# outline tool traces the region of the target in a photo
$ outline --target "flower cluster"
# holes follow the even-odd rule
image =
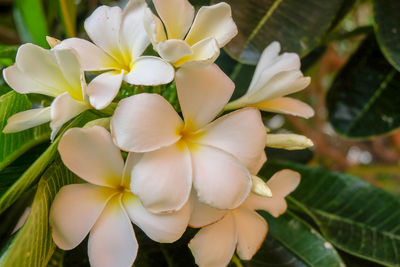
[[[199,266],[226,266],[236,250],[239,257],[246,260],[251,259],[261,245],[267,233],[267,222],[255,211],[262,209],[277,217],[286,210],[285,196],[294,190],[301,180],[298,173],[288,170],[279,171],[266,183],[256,176],[266,160],[264,149],[266,145],[288,149],[304,148],[313,145],[309,139],[296,135],[267,135],[259,110],[301,116],[307,118],[313,116],[313,111],[307,104],[285,96],[308,87],[310,80],[301,73],[299,56],[292,53],[279,54],[281,46],[275,42],[267,47],[261,56],[247,94],[229,104],[235,85],[214,62],[219,55],[220,49],[238,33],[228,4],[222,3],[200,8],[196,15],[193,6],[186,0],[153,0],[156,14],[149,8],[144,0],[131,0],[125,8],[101,6],[84,22],[85,29],[92,42],[77,38],[60,41],[48,37],[51,50],[46,50],[32,44],[22,45],[18,51],[15,65],[5,69],[3,74],[7,83],[17,92],[43,94],[54,98],[52,105],[18,113],[10,118],[3,132],[9,133],[24,130],[50,121],[52,141],[64,123],[88,109],[104,109],[113,102],[123,83],[138,85],[153,86],[175,82],[180,108],[178,112],[161,94],[145,93],[135,94],[121,100],[106,125],[70,129],[62,136],[58,149],[64,165],[87,183],[65,185],[56,196],[50,211],[50,222],[54,242],[64,250],[75,248],[89,233],[88,253],[91,266],[132,266],[138,249],[132,223],[141,228],[148,237],[158,242],[168,243],[178,240],[188,227],[201,228],[188,244]],[[159,56],[144,55],[150,43]],[[85,72],[90,72],[94,78],[86,83]],[[128,153],[125,160],[121,150]],[[222,116],[219,114],[235,110]]]

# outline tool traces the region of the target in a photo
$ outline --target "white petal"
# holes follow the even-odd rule
[[[192,23],[194,16],[195,11],[193,7],[188,0],[153,0],[154,5],[158,14],[164,23],[168,35],[168,39],[183,39],[190,27]]]
[[[21,46],[18,50],[16,58],[16,65],[19,71],[27,75],[30,79],[34,80],[38,83],[42,84],[47,87],[52,89],[58,95],[68,90],[70,86],[66,80],[62,72],[54,54],[54,50],[46,50],[38,46],[31,44],[26,44]],[[32,89],[29,91],[33,92]]]
[[[82,67],[85,71],[100,71],[114,69],[118,66],[118,63],[110,56],[100,48],[92,43],[86,40],[78,38],[68,38],[70,39],[63,40],[60,44],[56,46],[56,49],[63,48],[71,48],[75,50],[79,56]]]
[[[192,183],[192,170],[190,154],[185,144],[173,145],[157,150],[150,152],[144,154],[140,160],[134,167],[132,172],[131,187],[132,192],[140,198],[144,206],[151,212],[168,212],[178,210],[186,203],[189,197]]]
[[[202,40],[207,38],[212,37],[216,39],[220,47],[225,46],[233,37],[237,35],[238,31],[236,25],[232,18],[231,6],[226,3],[222,2],[211,6],[205,6],[201,7],[197,14],[192,26],[186,38],[186,40],[191,46],[198,42]]]
[[[3,133],[12,133],[22,131],[42,124],[50,121],[50,106],[45,108],[41,108],[24,111],[17,113],[7,119],[7,124],[3,129]]]
[[[193,178],[194,186],[197,191],[199,200],[204,203],[219,209],[232,209],[238,207],[247,197],[251,188],[251,177],[247,169],[235,158],[232,155],[217,148],[199,145],[196,148],[191,150],[193,169]]]
[[[127,157],[126,159],[124,168],[123,173],[123,179],[122,186],[126,187],[124,188],[129,188],[131,183],[131,175],[133,168],[139,161],[143,155],[143,153],[136,153],[130,152]]]
[[[176,62],[180,59],[186,57],[188,57],[193,54],[193,50],[192,49],[185,41],[177,39],[170,39],[172,40],[167,40],[159,43],[156,45],[156,49],[161,57],[165,60],[171,63],[175,63]]]
[[[189,203],[183,206],[179,211],[167,214],[158,214],[152,213],[145,209],[138,198],[131,194],[124,194],[122,201],[127,212],[133,223],[143,230],[146,234],[148,236],[155,241],[163,243],[169,243],[174,242],[180,238],[185,231],[188,224],[191,209]]]
[[[309,118],[314,116],[314,110],[307,104],[296,99],[287,97],[279,97],[281,98],[272,99],[265,102],[257,103],[251,106],[256,107],[264,111],[271,112],[286,114],[290,115],[299,116],[305,118]]]
[[[90,184],[73,184],[62,187],[55,197],[50,210],[49,221],[51,226],[53,239],[57,246],[64,250],[70,250],[77,246],[86,236],[95,223],[106,205],[108,200],[116,193],[111,189]]]
[[[189,226],[193,228],[198,228],[207,226],[220,220],[224,217],[227,212],[227,210],[222,210],[214,208],[199,201],[196,195],[198,194],[196,192],[193,188],[192,193],[190,199],[191,206],[192,208],[192,212],[189,223]]]
[[[102,127],[95,126],[93,127],[84,129],[80,128],[73,128],[67,131],[63,136],[58,147],[63,163],[72,171],[81,178],[93,184],[116,188],[120,186],[122,181],[122,173],[124,166],[123,159],[119,150],[113,143],[110,133]]]
[[[300,174],[296,172],[289,170],[283,170],[274,174],[271,178],[267,183],[267,186],[271,189],[272,193],[272,197],[270,198],[261,197],[254,194],[250,194],[249,198],[245,201],[244,205],[249,208],[255,210],[265,210],[269,212],[272,216],[277,217],[285,212],[287,208],[285,197],[293,191],[294,191],[300,182]]]
[[[251,94],[246,95],[248,100],[247,103],[249,104],[253,104],[266,101],[277,98],[300,91],[307,87],[310,83],[310,77],[304,77],[301,71],[288,71],[282,72],[276,75],[271,79],[261,88],[257,91]]]
[[[90,103],[94,108],[99,110],[105,108],[111,103],[118,93],[121,86],[122,81],[123,77],[123,71],[120,72],[112,71],[110,72],[106,72],[99,75],[92,80],[89,84],[87,88],[87,93],[89,97]]]
[[[260,67],[256,71],[255,75],[253,77],[254,83],[253,80],[249,89],[248,93],[259,90],[263,87],[265,87],[266,83],[273,77],[278,74],[282,72],[295,71],[300,71],[300,59],[298,55],[294,53],[285,53],[279,56],[275,56],[276,48],[272,47],[270,51],[266,52],[265,58],[260,58],[265,62],[260,62]],[[263,69],[260,68],[263,67]]]
[[[216,39],[211,37],[203,40],[199,42],[192,46],[193,53],[194,54],[181,59],[173,64],[178,67],[179,66],[187,68],[190,67],[205,67],[213,63],[218,57],[220,53],[220,50],[217,43]]]
[[[239,257],[244,260],[250,260],[258,250],[261,246],[267,234],[268,229],[268,225],[264,219],[259,214],[244,207],[240,207],[240,208],[234,211],[234,214],[237,231],[238,238],[237,247],[237,252]]]
[[[89,106],[81,102],[79,102],[71,98],[70,94],[67,91],[54,99],[51,105],[51,121],[50,126],[52,130],[51,139],[53,140],[57,133],[63,125],[65,123],[84,111],[90,108]]]
[[[254,170],[258,164],[261,153],[264,151],[266,139],[266,132],[259,110],[252,108],[245,108],[230,113],[224,116],[219,118],[205,127],[203,135],[197,142],[215,147],[230,153],[242,162],[241,163],[249,169]]]
[[[52,130],[50,139],[53,141],[58,132],[64,124],[70,120],[84,111],[90,108],[89,106],[81,102],[79,102],[71,98],[70,94],[67,91],[54,99],[51,105],[51,118],[50,127]]]
[[[273,42],[265,48],[258,62],[252,79],[248,90],[248,94],[254,90],[259,89],[255,87],[255,85],[260,79],[263,71],[270,67],[271,65],[275,63],[281,49],[280,43],[275,41],[276,42]]]
[[[214,119],[227,103],[232,95],[235,85],[230,79],[217,65],[214,64],[204,68],[184,68],[177,71],[175,81],[176,79],[177,92],[183,115],[185,119],[186,126],[192,129],[199,129]]]
[[[41,94],[53,97],[63,93],[64,91],[62,87],[53,88],[43,83],[37,81],[33,79],[22,71],[18,69],[17,65],[13,65],[8,67],[3,70],[3,75],[4,79],[9,86],[17,92],[22,94],[33,93]]]
[[[193,238],[188,245],[195,259],[196,264],[200,266],[227,266],[229,263],[235,251],[237,240],[237,233],[234,219],[232,214],[229,211],[226,216],[220,221],[209,226],[202,228]]]
[[[174,68],[168,63],[160,58],[151,56],[142,56],[135,61],[132,69],[129,73],[125,75],[124,80],[130,84],[151,86],[169,83],[174,79]]]
[[[122,16],[122,10],[118,7],[99,6],[85,21],[84,26],[87,33],[90,38],[96,45],[100,47],[106,52],[110,55],[114,57],[120,53],[119,40],[119,34]]]
[[[126,98],[120,101],[118,106],[111,121],[111,129],[117,146],[126,151],[135,152],[146,152],[158,149],[162,147],[169,146],[177,141],[182,137],[178,134],[178,130],[183,123],[180,117],[169,103],[161,96],[157,94],[151,94],[143,93]]]
[[[88,244],[88,253],[90,265],[94,267],[108,267],[113,266],[124,267],[128,267],[132,266],[137,254],[138,246],[131,222],[128,216],[122,207],[120,201],[120,197],[115,197],[109,201],[109,202],[98,220],[90,232]]]
[[[254,168],[250,168],[249,171],[252,175],[256,175],[261,169],[267,160],[267,157],[265,151],[262,151],[257,162],[258,163],[254,165]]]
[[[122,14],[122,19],[120,31],[120,47],[122,51],[129,51],[131,58],[134,59],[141,56],[150,43],[150,41],[145,30],[143,23],[143,17],[145,9],[147,6],[144,0],[131,0],[125,7]]]
[[[79,101],[83,101],[84,97],[83,96],[83,92],[82,88],[81,77],[85,77],[79,61],[78,57],[72,49],[54,49],[53,52],[57,61],[59,67],[65,79],[70,86],[67,91],[68,91],[72,98]]]
[[[159,18],[152,13],[151,9],[147,7],[144,12],[144,27],[153,45],[153,48],[156,49],[156,45],[160,42],[164,42],[167,38],[165,33],[164,26]]]

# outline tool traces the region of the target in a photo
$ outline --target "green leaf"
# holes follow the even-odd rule
[[[319,266],[330,267],[345,266],[339,255],[332,245],[328,242],[315,230],[308,224],[289,211],[286,212],[286,213],[277,218],[274,218],[266,212],[260,212],[266,219],[269,225],[269,235],[270,235],[288,249],[309,266]]]
[[[71,173],[59,160],[54,163],[45,173],[41,179],[33,202],[29,216],[23,227],[19,231],[0,259],[0,266],[8,267],[9,266],[30,266],[28,267],[44,266],[48,263],[55,249],[55,245],[52,239],[48,221],[50,206],[56,194],[62,186],[76,182],[76,176]]]
[[[396,0],[374,0],[375,23],[374,26],[375,32],[382,51],[387,60],[400,72],[400,18],[399,14],[400,6],[400,1]]]
[[[2,131],[6,125],[8,118],[14,114],[32,108],[32,106],[26,95],[19,94],[14,91],[9,92],[0,97],[0,130],[1,128],[0,137],[0,171],[21,155],[31,148],[49,139],[50,131],[49,127],[46,125],[40,126],[17,133],[5,134]]]
[[[41,0],[14,0],[14,16],[17,28],[21,38],[23,42],[31,42],[41,46],[45,48],[49,47],[47,43],[45,38],[48,34],[48,29],[45,15],[43,9]]]
[[[46,151],[35,161],[9,189],[0,197],[0,214],[18,199],[19,196],[28,188],[37,181],[38,177],[45,171],[47,167],[54,159],[57,154],[57,147],[60,140],[64,132],[68,129],[74,127],[81,127],[91,120],[98,118],[98,117],[89,111],[86,111],[75,119],[66,127],[61,131],[59,135],[52,145],[50,145]]]
[[[295,0],[227,0],[226,2],[231,5],[234,19],[239,29],[239,34],[225,47],[230,54],[241,62],[249,64],[256,64],[264,48],[272,42],[277,40],[281,43],[283,51],[291,52],[295,52],[303,56],[307,54],[319,44],[326,32],[330,27],[341,7],[343,0],[332,0],[328,1],[312,0],[305,0],[301,1]]]
[[[400,80],[400,75],[385,59],[382,55],[374,39],[370,37],[364,41],[358,50],[351,58],[347,64],[338,75],[335,80],[327,95],[327,105],[329,113],[329,118],[335,130],[342,135],[351,138],[366,138],[387,133],[394,130],[400,126],[400,100],[399,96]]]
[[[12,45],[0,45],[0,58],[6,58],[14,60],[15,59],[18,48],[18,46]]]
[[[336,173],[321,169],[312,168],[302,165],[284,162],[270,162],[262,168],[261,175],[269,177],[277,170],[288,168],[299,172],[302,176],[302,180],[298,188],[287,198],[295,207],[299,208],[313,219],[318,226],[323,236],[336,247],[352,255],[385,265],[400,266],[400,229],[399,225],[400,219],[400,198],[382,190],[356,177],[345,174]]]

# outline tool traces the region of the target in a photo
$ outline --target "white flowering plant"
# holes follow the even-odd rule
[[[322,143],[312,131],[290,127],[284,129],[278,121],[285,117],[295,125],[316,115],[310,100],[304,101],[304,91],[312,83],[301,64],[301,58],[322,44],[322,38],[346,11],[342,2],[332,3],[328,10],[309,3],[312,15],[303,24],[283,25],[281,31],[273,28],[293,13],[297,5],[288,1],[253,0],[249,1],[128,0],[92,5],[90,12],[83,8],[85,16],[81,21],[79,10],[86,2],[57,0],[63,34],[49,30],[41,1],[30,0],[15,2],[16,21],[20,31],[25,30],[27,42],[17,47],[0,48],[3,82],[0,98],[0,219],[0,267],[18,266],[199,266],[203,267],[246,266],[345,266],[359,256],[367,264],[399,265],[399,199],[354,177],[316,169],[282,159],[282,155],[304,155],[313,151],[313,138]],[[307,62],[319,60],[318,51],[306,57]],[[381,213],[388,217],[380,222],[374,220]],[[382,243],[382,250],[369,242]],[[368,198],[380,198],[371,204]],[[301,15],[306,12],[298,6]]]

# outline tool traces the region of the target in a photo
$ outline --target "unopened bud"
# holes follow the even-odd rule
[[[314,145],[312,141],[308,138],[304,136],[295,134],[270,134],[267,136],[266,145],[267,147],[283,149],[290,150],[299,150],[308,148],[313,146]]]
[[[264,181],[260,178],[256,176],[252,176],[252,192],[260,196],[265,197],[272,197],[272,193],[270,189]]]
[[[53,48],[61,42],[61,41],[55,38],[48,36],[46,36],[46,40],[51,48]]]

